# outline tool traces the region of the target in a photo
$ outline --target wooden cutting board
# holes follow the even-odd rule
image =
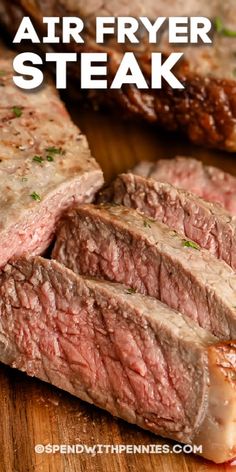
[[[236,469],[228,465],[217,466],[196,456],[184,454],[99,454],[95,456],[66,454],[36,454],[34,448],[36,444],[113,444],[140,445],[172,443],[124,422],[113,418],[108,414],[44,383],[1,365],[0,370],[0,408],[2,412],[0,427],[0,472],[117,472],[131,472],[135,471],[154,472],[201,472],[232,471]],[[216,165],[236,175],[236,155],[207,151],[189,144],[184,138],[166,134],[147,125],[124,122],[108,114],[86,110],[78,111],[75,107],[67,104],[75,120],[88,137],[92,152],[102,166],[107,180],[111,179],[118,173],[126,170],[142,159],[154,160],[163,157],[172,157],[176,155],[192,155],[202,159],[206,163]]]

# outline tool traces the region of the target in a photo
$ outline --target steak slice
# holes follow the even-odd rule
[[[198,197],[193,194],[177,188],[167,183],[163,183],[150,178],[145,178],[139,175],[135,175],[131,173],[119,175],[112,185],[100,193],[98,200],[100,202],[111,202],[135,209],[157,221],[162,222],[179,233],[196,242],[203,248],[207,249],[216,257],[223,260],[228,264],[236,271],[236,218],[219,206],[208,202]]]
[[[162,51],[167,57],[173,50],[184,51],[184,59],[176,69],[176,74],[185,87],[185,90],[174,90],[164,82],[162,90],[139,90],[133,85],[124,86],[121,90],[91,91],[90,97],[100,102],[104,102],[133,116],[141,117],[150,122],[158,124],[170,130],[179,130],[188,135],[193,142],[230,151],[236,151],[236,91],[235,68],[235,40],[222,32],[222,28],[218,27],[219,31],[214,34],[213,45],[193,46],[179,45],[174,46],[169,45],[165,33],[157,44],[149,45],[143,29],[140,33],[140,43],[132,46],[146,79],[150,82],[151,71],[150,52]],[[43,32],[42,16],[80,16],[86,23],[85,44],[81,46],[73,43],[64,45],[64,51],[106,52],[109,56],[108,67],[109,83],[113,80],[125,50],[131,50],[130,45],[118,44],[113,36],[102,45],[97,45],[95,41],[95,16],[146,16],[155,22],[156,17],[181,16],[205,16],[213,19],[218,17],[223,26],[230,31],[235,31],[236,17],[235,0],[212,0],[208,3],[203,0],[193,0],[186,2],[182,0],[174,0],[170,2],[151,0],[146,1],[140,0],[90,0],[86,2],[82,0],[14,0],[9,4],[9,0],[3,0],[0,6],[1,20],[14,36],[23,15],[31,15],[39,31]],[[72,70],[71,76],[79,83],[79,69],[76,65]],[[53,45],[61,52],[62,46]]]
[[[218,462],[226,461],[235,455],[236,435],[233,425],[236,418],[235,395],[236,351],[235,342],[218,342],[213,336],[188,319],[154,299],[137,294],[131,294],[127,287],[83,278],[56,262],[37,257],[20,260],[7,265],[0,274],[0,330],[1,336],[0,361],[61,388],[122,418],[160,435],[191,444],[203,445],[203,456]]]
[[[95,193],[103,183],[103,178],[101,170],[90,154],[86,139],[72,122],[69,117],[53,86],[49,84],[36,93],[25,93],[14,86],[12,79],[12,54],[3,49],[1,53],[0,66],[0,86],[1,90],[0,105],[0,206],[1,210],[0,219],[0,266],[4,265],[12,256],[19,256],[24,253],[41,254],[49,245],[55,232],[57,222],[65,210],[78,203],[91,201]]]
[[[167,182],[179,188],[186,189],[210,202],[218,203],[234,216],[236,216],[236,177],[217,168],[212,166],[205,166],[202,162],[192,158],[179,156],[174,159],[162,159],[154,163],[144,161],[139,164],[132,170],[135,174],[154,179],[163,182]]]
[[[103,205],[99,206],[91,205],[83,205],[66,215],[59,231],[52,257],[65,265],[77,273],[105,279],[122,283],[141,293],[152,296],[192,318],[201,326],[222,339],[236,339],[236,274],[225,262],[218,260],[208,251],[200,248],[197,244],[185,239],[175,231],[171,230],[164,224],[151,220],[134,210],[120,206]]]

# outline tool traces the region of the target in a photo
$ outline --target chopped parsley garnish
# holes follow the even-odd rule
[[[200,248],[198,244],[192,241],[184,240],[183,242],[183,246],[185,247],[192,248],[196,250],[200,250]]]
[[[126,294],[135,294],[136,292],[136,290],[132,288],[128,288],[126,291]]]
[[[24,182],[28,181],[28,178],[26,177],[22,177],[21,181],[22,179],[22,182]]]
[[[215,26],[216,32],[222,35],[222,36],[231,37],[236,37],[236,31],[231,30],[224,26],[222,19],[220,17],[216,17],[215,20],[214,24]]]
[[[41,201],[41,198],[35,191],[30,195],[33,200],[37,201]]]
[[[0,70],[0,77],[2,77],[8,74],[7,73],[7,72],[3,70]]]
[[[146,227],[151,228],[151,224],[146,220],[144,220],[143,225],[144,223],[144,227]]]
[[[43,161],[43,158],[41,156],[35,155],[32,160],[35,162],[40,163],[40,165]]]
[[[53,156],[47,155],[49,156],[46,156],[47,161],[50,162],[54,161],[54,160]]]
[[[54,154],[63,154],[63,152],[62,148],[50,147],[46,148],[46,150],[45,148],[46,152]]]
[[[12,111],[17,118],[21,117],[22,113],[22,107],[16,106],[15,105],[12,109]]]

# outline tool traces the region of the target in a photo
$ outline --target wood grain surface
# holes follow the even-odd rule
[[[201,472],[232,471],[236,468],[228,465],[217,466],[196,456],[184,454],[99,454],[95,456],[67,454],[36,454],[33,447],[37,444],[131,444],[173,444],[124,422],[113,418],[108,414],[44,383],[1,365],[0,370],[0,406],[1,410],[0,435],[0,472],[128,472]],[[107,180],[111,179],[118,173],[126,170],[142,159],[154,160],[163,157],[172,157],[177,154],[196,156],[204,161],[236,174],[236,156],[202,149],[191,145],[184,138],[166,134],[147,125],[126,122],[105,113],[81,109],[79,112],[75,105],[67,104],[74,119],[88,137],[92,152],[102,166]]]

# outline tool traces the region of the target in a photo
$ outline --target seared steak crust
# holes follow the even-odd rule
[[[190,140],[197,144],[203,144],[206,146],[234,151],[236,150],[236,83],[232,80],[224,80],[213,78],[208,78],[194,75],[186,77],[180,74],[179,78],[185,86],[185,90],[178,91],[166,86],[159,92],[154,92],[147,94],[134,88],[131,90],[123,91],[123,95],[120,99],[122,104],[130,110],[152,122],[156,122],[169,130],[179,130],[184,133],[187,133]]]

